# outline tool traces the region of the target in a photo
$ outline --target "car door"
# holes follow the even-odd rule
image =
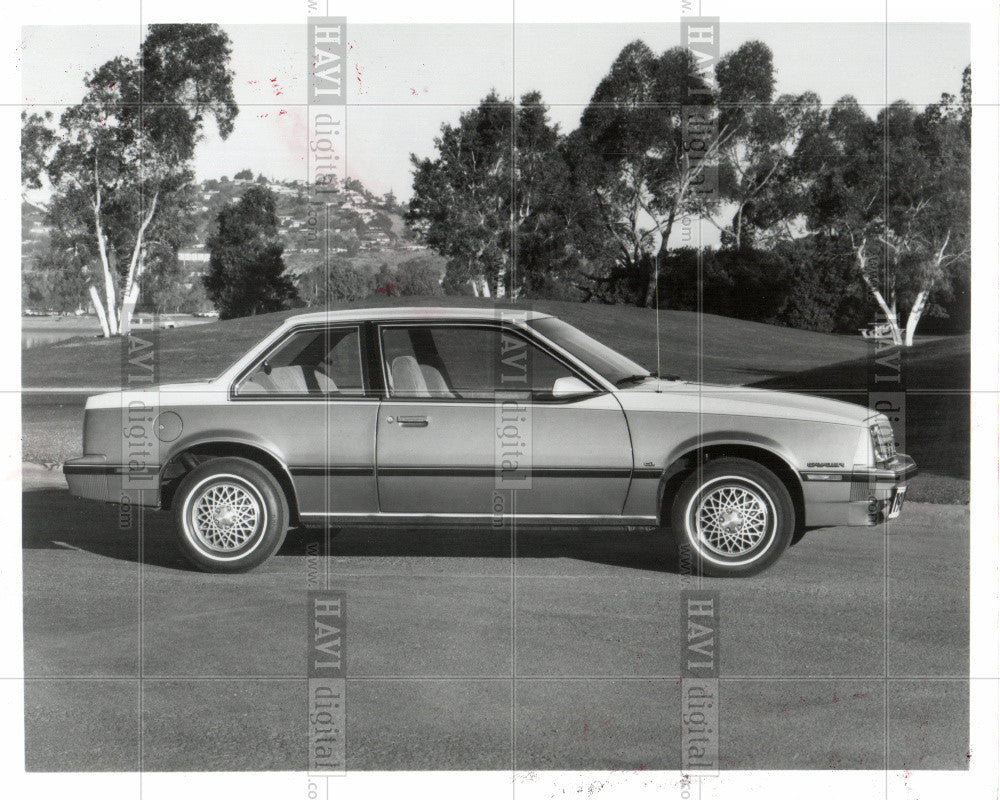
[[[376,437],[377,483],[382,514],[454,517],[494,517],[510,515],[542,519],[614,517],[621,513],[631,476],[632,450],[624,414],[614,395],[597,389],[573,398],[555,398],[551,390],[557,377],[587,378],[555,354],[547,352],[518,328],[498,322],[447,323],[415,322],[380,325],[379,338],[382,365],[388,396],[380,408]]]
[[[234,385],[234,413],[242,418],[241,426],[270,442],[285,462],[294,483],[301,517],[314,520],[339,516],[372,516],[378,511],[374,469],[375,429],[380,398],[365,378],[360,325],[309,326],[291,331]]]

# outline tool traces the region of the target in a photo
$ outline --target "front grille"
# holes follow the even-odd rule
[[[884,419],[879,419],[870,426],[870,430],[875,452],[876,461],[883,462],[891,460],[896,454],[894,434],[890,423]]]

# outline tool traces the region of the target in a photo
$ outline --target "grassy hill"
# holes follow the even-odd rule
[[[860,339],[795,330],[728,318],[678,311],[661,311],[659,317],[661,372],[695,380],[741,384],[793,374],[865,356],[866,346]],[[283,312],[160,332],[159,351],[160,376],[163,382],[205,379],[218,374],[294,312]],[[23,354],[22,385],[29,387],[116,386],[120,382],[120,342],[80,337],[60,343],[32,349]],[[558,301],[546,301],[512,306],[532,308],[558,316],[652,369],[656,366],[657,321],[655,311],[628,306],[611,306]],[[361,301],[332,304],[331,309],[382,306],[428,306],[439,305],[511,308],[511,304],[473,298],[396,298],[380,296]]]

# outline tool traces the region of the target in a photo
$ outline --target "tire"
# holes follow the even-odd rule
[[[255,462],[238,457],[222,457],[204,462],[186,475],[180,483],[173,503],[176,527],[181,548],[187,558],[199,568],[208,572],[231,573],[248,571],[262,564],[281,547],[288,529],[289,515],[287,498],[278,482],[271,473]]]
[[[756,462],[740,458],[726,457],[708,462],[702,469],[693,471],[682,483],[673,500],[670,512],[671,533],[676,549],[688,548],[693,568],[700,574],[723,577],[747,576],[759,573],[773,564],[789,545],[795,530],[794,506],[787,488],[775,474]]]

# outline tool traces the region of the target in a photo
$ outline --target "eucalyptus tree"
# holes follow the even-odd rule
[[[970,200],[970,95],[966,87],[960,99],[947,94],[920,112],[901,100],[880,111],[875,119],[869,117],[853,97],[842,98],[827,114],[824,136],[815,138],[798,166],[808,180],[806,211],[809,227],[814,231],[849,240],[858,276],[882,312],[894,344],[911,346],[920,320],[936,296],[946,296],[960,270],[969,270]],[[970,79],[968,69],[963,79],[967,88]],[[901,317],[901,307],[907,307],[905,322]]]
[[[574,149],[577,158],[574,171],[579,189],[592,195],[604,231],[614,245],[616,267],[640,289],[635,298],[640,305],[650,305],[655,297],[656,259],[667,251],[674,225],[686,214],[709,214],[717,210],[724,197],[709,178],[712,170],[718,171],[724,155],[749,133],[756,108],[772,101],[774,82],[771,52],[762,42],[748,41],[719,61],[712,76],[701,71],[698,58],[687,48],[675,47],[658,56],[644,43],[636,40],[624,47],[597,87],[574,135],[581,144]]]
[[[32,202],[42,207],[64,246],[82,258],[90,283],[90,293],[106,336],[126,333],[140,293],[144,271],[160,262],[168,262],[181,244],[192,180],[191,162],[208,117],[213,118],[222,139],[231,134],[238,111],[232,88],[229,36],[215,24],[151,25],[136,57],[115,57],[86,75],[83,101],[67,108],[56,122],[50,115],[26,114],[22,116],[22,186]]]
[[[550,213],[565,176],[565,166],[558,151],[559,132],[550,122],[539,92],[526,92],[516,104],[492,91],[476,107],[462,114],[457,125],[444,124],[434,141],[436,153],[433,158],[410,157],[414,167],[414,190],[407,214],[408,223],[429,246],[447,259],[447,281],[452,287],[468,282],[498,296],[519,294],[532,279],[531,271],[545,271],[542,242],[558,236],[564,217]]]

